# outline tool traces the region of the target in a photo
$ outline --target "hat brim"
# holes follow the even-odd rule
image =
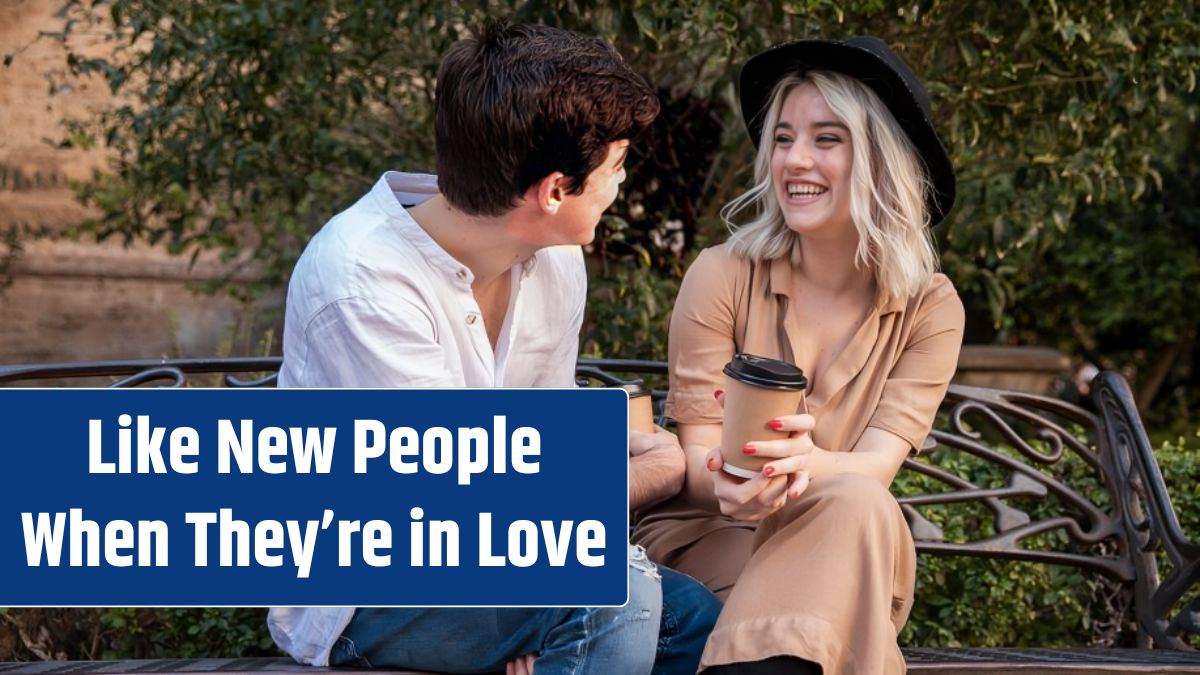
[[[894,65],[887,62],[884,57],[865,47],[836,41],[804,40],[779,45],[753,56],[743,67],[740,79],[740,101],[745,124],[755,146],[759,145],[769,97],[776,83],[787,74],[807,70],[827,70],[845,74],[862,82],[874,91],[888,108],[914,145],[926,167],[933,188],[927,201],[932,225],[941,222],[953,207],[957,195],[953,165],[916,93]]]

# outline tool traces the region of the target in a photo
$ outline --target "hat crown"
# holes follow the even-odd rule
[[[843,41],[846,45],[867,51],[882,60],[889,67],[900,76],[927,118],[931,118],[931,101],[928,93],[920,79],[904,59],[880,38],[873,36],[854,36]]]

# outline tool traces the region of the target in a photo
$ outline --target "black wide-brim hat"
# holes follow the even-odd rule
[[[932,226],[940,223],[952,209],[957,194],[953,165],[932,124],[929,95],[920,81],[905,61],[881,40],[870,36],[857,36],[840,41],[810,40],[795,41],[774,46],[752,57],[743,67],[740,79],[740,98],[743,117],[755,147],[759,144],[767,106],[773,87],[785,75],[811,70],[826,70],[842,73],[861,81],[876,93],[892,113],[924,161],[932,186],[927,202]]]

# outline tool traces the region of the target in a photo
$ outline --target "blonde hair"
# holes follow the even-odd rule
[[[815,85],[836,117],[848,127],[853,145],[850,199],[850,210],[859,238],[855,259],[856,268],[872,270],[879,289],[893,297],[910,298],[923,292],[938,267],[938,259],[928,227],[930,218],[925,199],[933,187],[915,147],[878,96],[862,82],[837,72],[815,70],[786,76],[775,85],[769,101],[754,164],[755,185],[724,207],[720,214],[732,233],[729,243],[733,253],[756,262],[789,256],[794,264],[801,262],[800,236],[787,227],[772,185],[771,168],[775,131],[787,94],[807,81]],[[745,223],[734,223],[735,218],[748,209],[753,209],[753,216]]]

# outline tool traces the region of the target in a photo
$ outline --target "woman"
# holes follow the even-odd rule
[[[916,553],[906,523],[888,488],[905,457],[921,448],[956,365],[964,320],[961,302],[949,280],[939,273],[928,227],[941,221],[954,203],[953,168],[930,122],[928,95],[908,66],[878,38],[856,37],[841,42],[803,41],[777,46],[750,59],[742,73],[742,109],[757,150],[754,187],[727,207],[724,216],[735,230],[728,243],[702,252],[686,275],[672,318],[669,346],[671,388],[667,413],[678,421],[680,440],[688,456],[687,484],[681,495],[640,518],[634,538],[657,559],[704,582],[727,601],[703,654],[702,667],[713,673],[902,673],[905,667],[896,639],[912,605]],[[773,459],[758,476],[745,481],[721,471],[722,368],[737,351],[792,361],[808,375],[807,412],[762,421],[765,426],[790,431],[790,439],[748,443],[743,452]]]

